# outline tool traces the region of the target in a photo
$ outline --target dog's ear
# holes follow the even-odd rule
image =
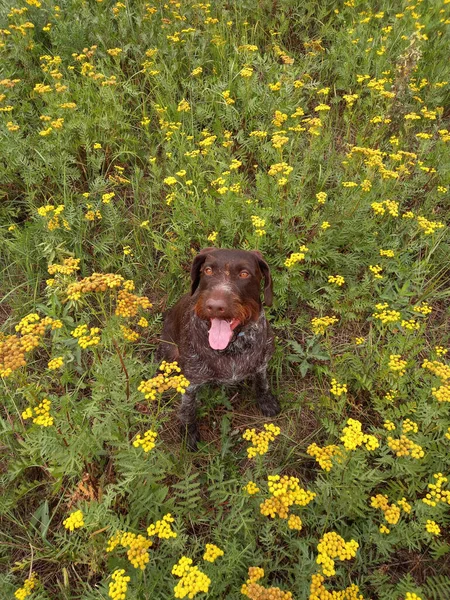
[[[263,257],[262,253],[257,250],[250,251],[256,256],[258,260],[258,264],[264,278],[264,302],[266,306],[272,306],[273,300],[273,286],[272,279],[269,266]]]
[[[199,285],[201,268],[206,259],[208,253],[217,249],[213,247],[209,247],[201,250],[198,255],[194,259],[191,268],[191,295],[193,295]]]

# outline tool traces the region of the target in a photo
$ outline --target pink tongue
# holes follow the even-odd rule
[[[209,332],[209,343],[211,347],[216,350],[222,350],[226,348],[230,341],[233,334],[232,327],[233,321],[229,322],[223,319],[213,318],[211,321],[211,326]]]

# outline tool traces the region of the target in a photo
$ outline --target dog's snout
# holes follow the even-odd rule
[[[223,317],[227,309],[227,305],[225,299],[221,298],[210,298],[206,301],[205,306],[206,310],[209,316],[213,318],[218,317]]]

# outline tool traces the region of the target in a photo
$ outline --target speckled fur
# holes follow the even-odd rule
[[[165,317],[161,343],[158,350],[159,358],[170,361],[177,360],[190,385],[183,396],[179,412],[179,418],[183,429],[186,433],[188,446],[194,450],[199,437],[196,415],[196,393],[203,384],[213,383],[231,385],[249,378],[253,379],[257,402],[264,415],[272,416],[280,411],[278,402],[270,391],[266,371],[268,362],[274,351],[274,337],[258,298],[259,309],[257,318],[237,327],[234,331],[232,339],[224,350],[214,350],[209,344],[208,338],[210,323],[196,314],[195,309],[199,296],[198,289],[193,295],[185,294]]]

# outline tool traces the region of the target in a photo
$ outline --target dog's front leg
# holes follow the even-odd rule
[[[178,415],[181,425],[181,431],[183,436],[186,436],[186,443],[189,450],[193,451],[197,450],[197,444],[200,440],[200,435],[198,427],[196,411],[197,409],[196,393],[200,385],[189,385],[183,395]]]
[[[275,396],[271,393],[267,376],[267,366],[257,372],[254,378],[254,383],[256,399],[261,412],[266,416],[273,416],[278,414],[281,410],[278,401]]]

